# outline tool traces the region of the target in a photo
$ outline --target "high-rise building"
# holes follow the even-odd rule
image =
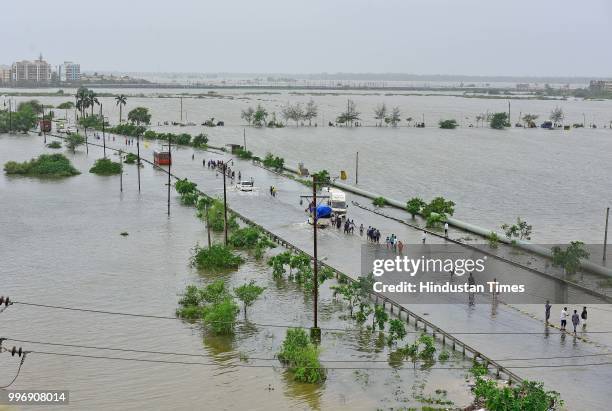
[[[12,71],[10,66],[4,65],[0,65],[0,84],[5,85],[9,84],[11,81],[11,75]]]
[[[13,63],[11,76],[13,81],[19,83],[23,82],[28,83],[45,83],[50,81],[52,72],[51,67],[42,57],[42,54],[38,60],[32,61],[25,60]]]
[[[81,80],[80,64],[75,63],[73,62],[65,61],[63,65],[60,66],[60,81],[65,82],[77,82]]]

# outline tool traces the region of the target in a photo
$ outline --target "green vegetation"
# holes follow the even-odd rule
[[[104,122],[103,118],[97,115],[89,115],[79,118],[78,122],[81,127],[88,129],[102,130],[104,124],[105,126],[109,124]]]
[[[510,126],[510,125],[507,112],[497,112],[499,113],[494,113],[491,118],[490,125],[491,128],[496,129],[503,129]]]
[[[407,212],[411,214],[413,219],[415,218],[416,214],[422,213],[421,212],[421,211],[426,205],[426,204],[421,198],[415,197],[408,200],[406,207]]]
[[[191,146],[197,148],[206,148],[207,144],[209,140],[207,135],[203,133],[201,133],[192,138],[191,141]]]
[[[378,197],[373,200],[373,205],[377,207],[383,207],[387,204],[387,200],[383,197],[381,196],[382,197]]]
[[[116,134],[121,135],[132,137],[139,137],[146,133],[146,127],[139,125],[131,124],[127,123],[125,124],[119,124],[111,128],[109,128],[109,132]]]
[[[328,171],[324,169],[314,173],[312,173],[312,177],[314,178],[317,183],[325,184],[329,183],[331,179]]]
[[[590,254],[586,249],[584,243],[579,241],[573,241],[563,250],[558,246],[556,246],[551,249],[553,254],[552,261],[553,265],[563,267],[566,273],[571,274],[575,274],[580,267],[582,259],[589,259]]]
[[[52,141],[51,143],[47,144],[47,147],[53,149],[60,149],[62,146],[60,142],[58,141]]]
[[[244,316],[246,320],[247,314],[247,308],[252,305],[263,292],[265,289],[265,287],[261,287],[256,285],[252,279],[249,283],[246,283],[234,289],[237,298],[243,303],[244,311]]]
[[[100,158],[95,161],[94,166],[88,172],[100,175],[106,175],[104,176],[119,174],[122,172],[122,164],[119,162],[114,162],[107,158]]]
[[[208,223],[212,231],[219,232],[224,231],[224,207],[223,202],[217,199],[212,199],[208,204]],[[239,228],[235,215],[228,211],[228,230],[233,230]],[[197,216],[205,221],[206,218],[206,214],[201,209]]]
[[[125,95],[121,94],[115,97],[116,103],[116,104],[119,108],[119,124],[123,123],[122,122],[122,113],[123,105],[124,107],[127,103],[127,98]]]
[[[66,177],[80,174],[80,172],[74,168],[68,159],[63,154],[44,154],[35,159],[21,163],[10,161],[4,164],[4,170],[6,174],[16,174],[29,176],[48,177]]]
[[[128,113],[128,121],[138,126],[142,125],[146,125],[150,124],[151,116],[147,108],[143,107],[137,107],[133,109]]]
[[[16,131],[26,133],[35,127],[38,121],[37,114],[30,104],[23,105],[21,104],[19,106],[18,111],[10,113],[8,110],[0,110],[0,133],[7,133],[11,131]]]
[[[497,233],[492,231],[492,233],[491,231],[487,237],[487,240],[490,247],[495,249],[498,248],[500,240],[498,235],[497,234]]]
[[[287,365],[295,380],[301,382],[315,384],[323,382],[326,378],[325,370],[320,363],[319,358],[319,351],[317,347],[311,343],[305,330],[301,328],[291,328],[287,330],[285,339],[283,342],[281,350],[277,355],[278,359],[283,363]]]
[[[179,317],[192,320],[202,318],[207,327],[213,334],[222,335],[232,334],[234,330],[236,319],[239,309],[233,298],[227,289],[225,282],[222,280],[218,280],[203,288],[199,288],[194,285],[187,286],[185,292],[179,301],[179,307],[176,312]]]
[[[82,145],[85,144],[85,138],[79,134],[77,133],[73,133],[66,136],[65,139],[66,146],[75,153],[77,147]]]
[[[195,246],[193,254],[191,258],[191,265],[199,269],[213,271],[238,268],[242,264],[244,263],[244,259],[240,255],[234,254],[230,248],[219,244],[214,244],[207,248],[203,248],[198,245]]]
[[[268,115],[268,113],[259,103],[252,115],[251,124],[256,127],[263,127],[266,123],[266,119]]]
[[[506,223],[501,226],[502,230],[504,230],[504,233],[507,238],[512,241],[517,239],[524,240],[530,240],[530,236],[532,231],[532,225],[530,225],[519,217],[518,216],[516,224],[511,225]]]
[[[439,128],[444,129],[454,129],[458,127],[458,124],[456,120],[454,119],[449,119],[445,120],[440,120],[439,123]]]
[[[313,268],[311,264],[311,258],[307,255],[303,253],[299,253],[295,254],[290,251],[286,251],[268,259],[268,265],[272,267],[273,271],[273,277],[276,279],[282,279],[287,272],[286,267],[290,268],[287,279],[291,280],[303,287],[304,291],[310,293],[314,288],[314,275]],[[327,280],[333,277],[333,271],[325,267],[320,267],[318,273],[318,284],[321,285]]]
[[[276,156],[276,157],[271,153],[267,153],[266,156],[263,161],[263,165],[269,168],[271,168],[277,171],[281,171],[283,169],[284,165],[284,159],[280,157]]]
[[[356,122],[360,120],[360,113],[356,109],[355,103],[349,99],[347,102],[346,111],[340,113],[336,119],[336,123],[343,125],[349,126],[353,126]]]
[[[391,319],[389,322],[389,328],[388,332],[387,341],[388,345],[390,346],[394,344],[398,341],[403,339],[407,335],[407,331],[406,331],[404,322],[399,319]]]
[[[434,227],[438,226],[446,220],[448,215],[453,215],[455,203],[442,197],[435,197],[430,203],[425,205],[422,209],[422,215],[426,218],[427,222],[426,223],[427,227]]]
[[[477,377],[475,386],[473,390],[476,398],[476,402],[479,406],[483,406],[490,410],[509,410],[542,411],[557,410],[562,408],[563,403],[558,392],[552,391],[545,391],[541,382],[529,381],[523,381],[518,385],[514,387],[505,386],[499,387],[498,382]]]
[[[124,163],[129,164],[134,164],[138,160],[138,156],[135,154],[131,153],[127,153],[124,159]]]
[[[266,248],[272,248],[276,247],[276,244],[269,240],[265,234],[258,227],[247,227],[234,230],[228,239],[228,243],[234,247],[240,249],[254,250],[255,258],[258,259],[262,258]]]
[[[405,347],[398,350],[399,354],[405,358],[409,358],[413,363],[415,368],[418,360],[424,361],[430,367],[435,361],[435,357],[434,357],[436,350],[433,337],[426,334],[421,334],[413,343],[405,346]]]
[[[197,191],[197,183],[192,182],[185,178],[185,179],[178,180],[175,184],[176,191],[180,194],[181,198],[181,202],[185,205],[196,205],[198,201],[199,195]]]
[[[235,151],[236,156],[241,159],[248,160],[253,158],[253,153],[250,151],[246,150],[242,148],[240,148]]]

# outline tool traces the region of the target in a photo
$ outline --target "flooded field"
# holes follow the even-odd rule
[[[513,123],[525,112],[540,115],[538,123],[547,119],[552,109],[558,106],[565,110],[565,124],[577,123],[598,124],[598,129],[573,129],[567,132],[517,128],[501,131],[480,127],[469,128],[479,113],[509,110],[506,99],[465,98],[456,96],[418,96],[405,93],[367,92],[326,92],[258,90],[200,90],[96,89],[98,93],[126,93],[129,97],[124,113],[137,106],[150,107],[153,125],[181,120],[181,101],[177,96],[182,92],[183,121],[199,124],[185,127],[161,126],[166,131],[208,134],[212,145],[242,144],[245,133],[248,149],[261,156],[270,151],[285,158],[285,164],[294,167],[301,161],[311,170],[328,169],[334,176],[346,169],[349,183],[355,183],[355,154],[359,151],[359,186],[402,201],[416,195],[426,199],[442,195],[456,202],[456,217],[488,228],[498,228],[502,223],[514,221],[518,215],[533,225],[533,241],[541,243],[580,241],[599,244],[603,239],[604,211],[612,197],[612,186],[605,184],[612,172],[608,153],[612,152],[612,129],[604,128],[612,119],[612,102],[570,99],[565,101],[530,100],[510,100]],[[288,127],[276,129],[246,127],[240,116],[241,109],[260,104],[280,118],[281,105],[289,103],[306,102],[312,98],[319,107],[318,127]],[[390,108],[398,105],[402,113],[402,127],[373,127],[341,128],[324,126],[344,109],[348,97],[354,100],[365,126],[374,126],[373,108],[383,102]],[[118,122],[119,111],[112,97],[100,97],[104,112],[113,124]],[[455,130],[441,130],[437,128],[438,119],[455,118],[462,127]],[[57,105],[74,97],[66,96],[38,97],[42,102]],[[211,117],[225,121],[225,127],[208,128],[199,125]],[[424,129],[406,127],[410,116],[415,122],[424,119],[428,127]],[[30,97],[14,97],[17,103]],[[61,110],[56,110],[59,117],[66,114]],[[72,119],[74,113],[68,110],[68,117]]]
[[[194,215],[194,209],[179,205],[173,192],[171,218],[165,216],[164,173],[147,166],[142,169],[143,193],[137,194],[135,167],[125,166],[124,192],[120,194],[118,177],[99,177],[87,172],[94,160],[102,156],[101,149],[90,147],[89,156],[82,147],[76,154],[66,153],[82,175],[61,180],[0,176],[1,227],[2,293],[18,301],[173,317],[181,293],[188,284],[202,285],[221,277],[233,287],[252,279],[267,290],[249,310],[248,322],[240,324],[234,337],[212,337],[201,326],[176,319],[130,317],[14,305],[2,314],[3,336],[22,340],[96,346],[101,349],[48,346],[32,342],[19,344],[34,351],[195,363],[190,365],[140,363],[129,361],[30,354],[13,389],[70,389],[71,409],[193,409],[195,405],[206,408],[208,404],[223,404],[228,409],[339,409],[384,409],[452,402],[453,406],[466,406],[472,400],[465,376],[470,363],[452,355],[448,362],[438,362],[430,369],[413,368],[412,363],[388,365],[389,349],[377,333],[348,331],[358,326],[347,318],[346,305],[334,299],[327,283],[320,291],[320,326],[324,329],[321,359],[328,372],[327,380],[321,387],[296,383],[275,358],[288,325],[311,326],[311,297],[292,282],[273,280],[269,266],[251,259],[235,273],[215,274],[194,271],[188,263],[192,246],[206,243],[206,228]],[[1,135],[0,140],[0,165],[9,160],[25,160],[51,150],[44,148],[39,138]],[[190,354],[185,356],[108,351],[104,347]],[[14,371],[16,362],[3,355],[1,369]],[[418,334],[411,331],[404,341],[412,341]]]

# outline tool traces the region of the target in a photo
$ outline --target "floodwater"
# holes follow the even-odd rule
[[[13,389],[70,389],[71,409],[365,409],[420,406],[417,397],[448,399],[461,407],[471,402],[464,369],[414,370],[410,363],[395,372],[386,362],[388,350],[369,334],[335,331],[324,332],[321,360],[351,360],[346,363],[328,363],[328,379],[320,388],[293,382],[273,358],[283,340],[284,328],[240,325],[234,338],[210,337],[198,326],[175,319],[128,317],[40,308],[15,304],[1,314],[3,337],[23,340],[193,354],[201,357],[174,356],[62,347],[6,341],[33,351],[205,363],[201,365],[156,364],[114,360],[30,354]],[[165,214],[165,173],[146,165],[142,170],[142,194],[137,194],[135,166],[126,166],[123,194],[119,192],[119,177],[98,177],[86,171],[102,153],[100,148],[90,147],[88,156],[83,146],[74,154],[65,152],[82,174],[68,179],[54,180],[0,176],[0,226],[1,294],[18,301],[173,317],[179,295],[187,284],[203,284],[217,278],[225,278],[233,287],[252,279],[268,288],[249,310],[249,321],[262,324],[288,324],[308,326],[312,322],[310,298],[292,284],[274,281],[268,265],[251,261],[232,274],[200,274],[187,265],[192,246],[206,243],[205,226],[194,216],[194,209],[179,205],[173,192],[171,218]],[[1,135],[0,140],[0,165],[9,160],[25,160],[52,149],[45,149],[39,137]],[[348,310],[333,300],[328,286],[321,289],[320,322],[322,328],[354,328],[354,324],[342,320]],[[16,369],[17,359],[1,355],[2,386]],[[454,356],[444,367],[465,367],[469,364]],[[434,392],[443,389],[448,393],[442,397]]]
[[[567,124],[578,123],[597,124],[599,129],[575,129],[568,131],[529,130],[517,128],[501,131],[466,126],[475,123],[475,116],[480,113],[508,110],[508,101],[504,99],[467,98],[443,95],[421,96],[403,92],[337,92],[254,90],[202,90],[99,89],[98,92],[125,93],[129,95],[123,115],[136,106],[150,107],[153,125],[167,121],[179,121],[181,117],[181,102],[176,96],[182,92],[183,122],[194,122],[199,126],[161,127],[173,132],[208,133],[212,145],[243,144],[245,130],[248,149],[261,156],[270,151],[285,158],[287,165],[294,167],[301,161],[311,170],[328,169],[334,177],[347,170],[349,183],[355,183],[355,158],[359,151],[359,187],[401,200],[416,196],[428,199],[441,195],[455,201],[457,218],[492,229],[499,229],[501,224],[514,222],[519,215],[533,225],[533,241],[543,243],[559,243],[579,240],[588,243],[601,243],[603,239],[604,212],[612,198],[611,174],[612,129],[603,127],[612,121],[612,101],[586,101],[575,99],[560,101],[512,99],[510,107],[514,124],[522,113],[536,113],[545,121],[554,107],[559,106],[565,111]],[[311,97],[319,106],[318,127],[296,127],[292,124],[282,129],[258,129],[246,127],[240,117],[241,109],[259,104],[280,116],[281,105],[288,103],[307,102]],[[361,115],[363,124],[371,127],[341,128],[324,126],[343,110],[349,97],[354,100]],[[373,108],[383,102],[389,107],[398,106],[402,113],[403,127],[374,128]],[[120,113],[113,98],[100,98],[105,115],[115,124]],[[436,126],[439,119],[454,118],[463,126],[456,130],[440,130]],[[226,127],[207,128],[198,125],[210,117],[225,121]],[[39,97],[50,105],[72,100],[71,96]],[[428,126],[424,129],[406,127],[408,116],[417,121],[424,119]],[[17,103],[30,97],[14,97]],[[56,115],[62,117],[63,110],[56,110]]]

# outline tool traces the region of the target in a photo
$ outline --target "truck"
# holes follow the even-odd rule
[[[328,195],[329,197],[327,201],[328,204],[332,209],[335,214],[344,214],[347,212],[346,195],[344,192],[336,188],[330,187],[325,187],[321,190],[323,195]]]

